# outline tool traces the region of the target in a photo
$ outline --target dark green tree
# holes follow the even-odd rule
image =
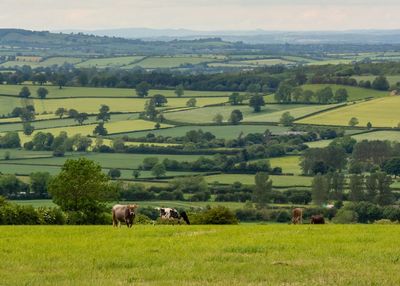
[[[256,204],[258,208],[262,208],[266,207],[270,200],[272,191],[272,180],[269,179],[269,175],[266,173],[262,172],[258,172],[255,176],[255,187],[253,193],[253,202],[256,203]]]
[[[22,87],[20,92],[19,93],[19,97],[26,98],[28,98],[31,94],[31,93],[28,87],[24,86],[25,87]]]
[[[150,86],[147,82],[143,81],[136,85],[136,93],[138,96],[139,97],[143,97],[148,96],[148,92],[150,88]]]
[[[239,122],[243,120],[243,115],[241,111],[236,109],[232,111],[230,116],[229,121],[230,122],[235,125],[239,124]]]
[[[48,94],[49,93],[47,89],[43,87],[39,87],[37,90],[37,94],[40,99],[45,99]]]
[[[110,119],[110,110],[109,106],[102,104],[99,110],[98,116],[97,114],[96,120],[101,120],[103,123],[109,121]]]
[[[253,108],[254,110],[254,112],[259,112],[261,111],[261,107],[266,105],[265,104],[264,97],[261,95],[257,94],[252,96],[249,101],[249,106]]]

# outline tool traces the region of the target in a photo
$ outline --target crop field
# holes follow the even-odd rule
[[[111,112],[139,112],[143,111],[147,98],[104,98],[100,101],[95,98],[76,98],[54,99],[49,99],[43,100],[35,98],[36,99],[22,99],[14,97],[4,97],[0,96],[0,104],[4,104],[0,108],[0,114],[8,114],[16,107],[31,105],[34,105],[36,113],[42,113],[46,112],[48,113],[55,112],[59,107],[63,107],[67,109],[75,109],[81,112],[86,112],[90,114],[97,113],[101,105],[104,104],[109,106]],[[197,106],[201,107],[206,105],[221,104],[227,101],[227,97],[205,97],[201,98],[197,98]],[[169,108],[186,107],[187,98],[169,98],[165,108]]]
[[[32,123],[37,130],[50,128],[72,126],[77,126],[78,124],[74,119],[70,118],[64,118],[60,119],[53,114],[49,114],[47,115],[38,115]],[[20,119],[21,118],[8,118],[6,119],[0,119],[0,123],[2,123],[8,119],[17,120],[17,123],[0,124],[0,132],[16,131],[20,131],[24,128]],[[124,121],[137,119],[139,114],[135,113],[133,114],[115,114],[111,115],[110,123],[111,122]],[[92,124],[97,123],[96,116],[89,116],[87,121],[85,121],[85,124]],[[47,117],[54,118],[47,120],[41,120]]]
[[[357,140],[357,141],[366,140],[384,140],[395,141],[400,142],[400,131],[376,131],[374,132],[364,133],[356,135],[354,135],[351,137]]]
[[[389,95],[389,92],[385,91],[380,91],[376,90],[357,87],[340,85],[328,84],[307,84],[302,86],[301,86],[303,90],[310,90],[316,92],[316,91],[329,86],[330,87],[332,88],[333,93],[335,93],[337,89],[341,88],[345,88],[347,91],[349,96],[347,101],[351,101],[363,99],[372,97],[377,98],[384,97]]]
[[[352,117],[356,117],[359,122],[358,126],[366,126],[369,121],[373,127],[397,127],[400,121],[399,115],[400,101],[400,96],[392,96],[355,104],[322,113],[299,120],[297,123],[309,124],[332,125],[348,126],[349,121]]]
[[[165,113],[165,117],[170,120],[178,122],[193,123],[211,123],[216,114],[222,114],[225,123],[228,120],[230,115],[233,110],[238,109],[243,113],[243,122],[278,122],[284,112],[289,111],[294,118],[300,117],[329,108],[333,107],[333,105],[320,105],[282,104],[266,104],[259,113],[255,113],[251,107],[242,105],[240,106],[230,106],[232,105],[210,107]]]
[[[129,65],[133,63],[142,59],[143,59],[143,56],[124,56],[122,57],[98,58],[94,59],[90,59],[82,62],[76,65],[77,68],[88,68],[92,67],[101,68],[115,68],[124,66]]]
[[[205,132],[210,132],[218,138],[232,139],[237,138],[243,131],[243,135],[246,135],[250,133],[264,133],[267,129],[274,134],[283,134],[288,131],[290,131],[288,127],[269,125],[271,126],[263,125],[228,125],[226,126],[179,126],[171,128],[166,129],[152,130],[151,132],[147,131],[120,134],[111,136],[109,137],[114,137],[127,136],[131,138],[136,138],[145,137],[148,133],[152,133],[158,136],[169,136],[174,137],[185,136],[186,133],[191,130],[198,130],[200,129]]]
[[[59,98],[82,97],[102,97],[128,97],[137,98],[136,92],[134,89],[124,88],[113,88],[79,87],[64,87],[60,90],[58,86],[49,85],[44,86],[49,92],[46,98]],[[0,85],[0,94],[17,96],[23,86],[27,86],[30,89],[32,98],[37,97],[36,92],[40,85],[24,84],[22,85]],[[219,97],[225,97],[229,96],[231,92],[217,91],[201,91],[185,90],[183,97],[210,97],[214,96]],[[155,94],[161,94],[167,97],[177,97],[174,90],[159,90],[153,89],[149,91],[149,96],[153,96]]]
[[[50,151],[33,151],[22,149],[11,149],[4,148],[0,149],[0,162],[4,162],[3,157],[4,159],[5,154],[8,153],[10,157],[11,161],[13,159],[26,159],[31,158],[48,157],[52,157],[52,152]]]
[[[312,177],[300,176],[284,176],[270,175],[269,177],[273,182],[273,187],[307,187],[311,186]],[[235,182],[240,182],[247,185],[254,185],[254,175],[250,174],[220,174],[216,175],[212,175],[204,177],[208,183],[212,183],[217,182],[221,184],[231,184]]]
[[[3,285],[161,285],[180,285],[184,280],[186,285],[400,285],[398,266],[400,247],[397,241],[400,231],[399,226],[361,225],[326,225],[320,226],[264,225],[212,226],[182,226],[136,226],[132,229],[113,229],[109,226],[2,226],[0,234],[0,247],[2,254],[2,260],[8,262],[0,264],[0,273]],[[14,273],[19,268],[18,275]]]

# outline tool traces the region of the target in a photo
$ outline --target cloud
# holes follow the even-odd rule
[[[397,15],[400,11],[400,0],[334,0],[203,0],[68,0],[0,0],[0,21],[3,27],[14,27],[43,30],[66,29],[95,29],[133,27],[172,28],[183,28],[205,30],[223,30],[228,29],[241,30],[258,29],[281,30],[333,30],[356,29],[393,29],[400,28],[400,22]]]

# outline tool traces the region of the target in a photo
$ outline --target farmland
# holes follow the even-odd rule
[[[3,285],[12,285],[30,283],[34,285],[85,285],[94,284],[98,285],[125,284],[146,285],[153,284],[176,285],[184,281],[189,285],[281,285],[285,284],[292,285],[365,285],[369,284],[396,285],[400,283],[397,265],[399,248],[396,239],[400,233],[399,227],[393,226],[332,225],[322,226],[249,225],[239,226],[137,226],[132,230],[124,228],[112,230],[110,226],[81,226],[1,227],[0,241],[4,260],[9,261],[0,265],[0,273]],[[18,275],[13,272],[17,268],[21,270]],[[121,245],[125,246],[125,250],[121,252]]]
[[[167,119],[178,122],[193,123],[211,123],[216,114],[221,114],[226,122],[229,118],[229,115],[233,110],[238,109],[243,113],[243,122],[278,122],[284,112],[289,111],[291,115],[296,118],[305,116],[309,114],[334,107],[334,105],[309,105],[293,104],[289,105],[279,104],[271,104],[263,107],[261,112],[255,113],[251,107],[247,106],[223,106],[211,107],[196,109],[173,112],[166,113],[165,115]]]
[[[349,126],[349,120],[353,117],[357,118],[359,122],[358,126],[366,126],[368,122],[371,122],[372,126],[377,127],[397,127],[399,123],[398,110],[400,103],[400,97],[396,96],[392,96],[355,104],[318,114],[298,121],[298,123],[307,124],[336,125],[345,126]]]
[[[58,86],[46,85],[45,87],[49,92],[47,98],[69,98],[80,97],[91,98],[89,97],[98,98],[103,98],[124,97],[135,98],[137,97],[135,89],[123,88],[107,88],[85,87],[63,87],[61,90]],[[25,84],[23,85],[0,85],[0,94],[5,95],[12,95],[17,96],[23,86],[27,86],[31,90],[32,97],[36,97],[36,92],[40,85]],[[215,96],[226,97],[230,94],[229,92],[209,91],[196,91],[186,90],[184,93],[184,97],[210,97]],[[151,89],[149,92],[149,96],[153,96],[155,94],[161,94],[167,97],[177,97],[174,90],[163,90]]]
[[[339,88],[344,88],[347,90],[348,94],[348,101],[352,101],[364,99],[369,98],[378,98],[388,96],[389,94],[388,92],[362,88],[358,87],[346,86],[340,85],[318,84],[307,84],[302,86],[303,89],[306,90],[316,91],[320,89],[322,89],[326,87],[331,87],[334,94]]]

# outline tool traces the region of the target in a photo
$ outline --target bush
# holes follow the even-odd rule
[[[356,223],[358,219],[357,214],[355,211],[344,208],[343,208],[338,211],[336,216],[333,218],[333,222],[339,224],[345,224]]]
[[[139,208],[137,213],[145,216],[152,220],[157,220],[160,214],[158,210],[152,207],[148,207],[144,208]]]
[[[233,212],[229,209],[225,207],[221,206],[217,206],[206,210],[198,215],[196,220],[195,221],[199,224],[219,224],[217,225],[226,224],[238,224],[238,220]]]
[[[135,222],[133,223],[137,224],[141,224],[144,225],[153,224],[153,220],[148,217],[148,216],[141,214],[137,214],[135,218]]]
[[[40,220],[40,224],[58,225],[62,225],[66,223],[67,219],[66,215],[58,208],[50,208],[40,207],[35,210],[38,214]]]
[[[373,223],[376,224],[386,225],[395,224],[399,224],[399,221],[392,221],[388,219],[380,219],[382,220],[377,220]]]
[[[291,216],[288,211],[284,210],[280,210],[282,211],[279,211],[276,217],[276,222],[285,223],[290,221],[291,220]]]

